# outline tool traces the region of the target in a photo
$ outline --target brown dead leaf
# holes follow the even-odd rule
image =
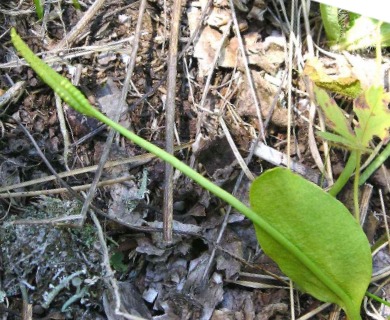
[[[277,93],[277,87],[270,83],[265,80],[260,72],[256,71],[252,71],[252,75],[255,85],[259,100],[261,101],[262,115],[265,119],[267,117],[272,105],[274,98]],[[253,102],[253,98],[246,80],[244,80],[241,86],[241,90],[238,97],[236,105],[237,113],[242,117],[248,117],[252,119],[257,123],[257,113],[255,105]],[[286,109],[281,108],[280,103],[278,102],[274,111],[271,118],[271,122],[276,125],[282,127],[287,127],[288,120],[287,113]]]

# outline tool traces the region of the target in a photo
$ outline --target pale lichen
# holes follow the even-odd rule
[[[79,214],[81,205],[78,201],[56,199],[48,197],[42,197],[35,205],[26,207],[25,211],[17,216],[10,215],[0,228],[0,234],[4,273],[3,280],[3,295],[0,294],[3,300],[7,297],[21,294],[20,284],[22,283],[28,294],[29,301],[35,304],[40,303],[45,307],[52,307],[61,308],[67,301],[70,306],[72,297],[76,295],[76,299],[80,300],[80,288],[75,293],[75,288],[68,287],[67,283],[74,277],[84,273],[84,281],[101,274],[100,254],[96,247],[96,238],[94,228],[87,224],[82,229],[62,228],[55,227],[51,224],[14,224],[15,220],[22,219],[36,222],[43,219],[50,219],[72,215]],[[94,284],[94,290],[100,290],[100,282]],[[97,301],[87,301],[85,303],[96,305]],[[79,303],[76,308],[81,308]],[[55,285],[50,287],[50,283]]]

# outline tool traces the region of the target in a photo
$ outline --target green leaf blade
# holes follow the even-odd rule
[[[343,137],[339,135],[323,131],[319,131],[318,133],[317,131],[317,135],[324,139],[328,140],[331,144],[333,144],[337,147],[348,150],[354,150],[359,151],[363,153],[370,153],[371,149],[361,146],[353,142],[353,143]]]
[[[39,19],[42,19],[43,17],[44,12],[43,7],[41,0],[34,0],[34,4],[36,8],[36,13]]]
[[[359,125],[355,127],[356,135],[362,145],[367,147],[374,136],[378,136],[381,140],[385,140],[389,138],[390,118],[390,111],[387,107],[390,101],[389,95],[384,93],[383,87],[377,86],[371,86],[361,95],[354,101],[354,111],[358,117],[359,121]]]
[[[359,16],[351,21],[351,24],[347,31],[339,41],[339,44],[334,46],[333,49],[338,50],[346,50],[350,51],[362,49],[373,46],[376,46],[378,41],[377,37],[380,37],[379,41],[382,47],[386,47],[390,46],[390,23],[382,23],[381,21],[371,18],[363,16]],[[380,28],[380,32],[378,34],[378,27]]]
[[[328,39],[331,43],[335,43],[340,40],[341,34],[341,27],[338,18],[339,9],[335,7],[323,4],[320,4],[320,8],[321,16],[326,35]]]
[[[372,266],[370,248],[369,244],[362,230],[345,207],[337,200],[315,185],[285,169],[277,168],[266,172],[253,183],[250,193],[251,206],[260,216],[284,235],[286,239],[295,245],[298,250],[313,263],[307,265],[299,258],[274,241],[265,233],[256,227],[256,234],[263,249],[271,258],[277,262],[283,272],[293,280],[303,290],[321,300],[338,304],[345,310],[351,319],[360,319],[359,312],[362,300],[371,278]]]
[[[316,86],[315,85],[314,90],[316,97],[318,103],[327,118],[330,122],[330,126],[332,130],[333,130],[350,142],[356,141],[356,137],[352,129],[342,111],[334,100],[334,99],[330,98],[326,91]]]

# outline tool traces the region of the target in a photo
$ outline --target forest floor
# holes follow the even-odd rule
[[[112,0],[80,1],[81,10],[77,10],[71,1],[46,1],[43,19],[39,20],[29,1],[0,2],[0,90],[1,113],[0,118],[0,319],[259,319],[310,319],[345,319],[345,314],[333,305],[323,303],[291,286],[276,264],[266,256],[258,244],[252,222],[178,172],[174,172],[172,184],[164,183],[165,164],[121,136],[110,137],[109,130],[97,121],[78,114],[58,98],[17,54],[10,40],[10,29],[14,26],[23,40],[58,72],[67,77],[85,94],[91,104],[147,140],[164,148],[166,136],[173,134],[177,157],[247,204],[250,181],[268,168],[286,165],[289,156],[292,168],[309,180],[326,187],[339,175],[345,164],[346,152],[328,146],[310,129],[319,125],[302,73],[309,46],[300,9],[292,19],[290,1],[234,1],[234,16],[228,1],[190,1],[182,3],[179,30],[176,88],[173,93],[166,81],[173,13],[173,1]],[[385,227],[378,189],[383,189],[383,197],[389,211],[389,169],[384,168],[370,179],[372,194],[368,199],[364,229],[371,244],[384,234]],[[312,37],[320,48],[327,48],[317,4],[313,3],[308,18]],[[173,191],[173,238],[165,242],[167,231],[163,226],[164,191],[168,189]],[[330,74],[340,72],[340,54],[325,54],[316,50]],[[167,98],[173,95],[176,104],[174,126],[166,126]],[[390,262],[390,254],[384,249],[378,253],[374,271],[383,270]],[[339,197],[352,212],[352,188],[349,184]],[[298,22],[294,42],[290,45],[290,27]],[[144,2],[146,6],[138,33],[135,28]],[[368,303],[361,311],[368,316],[376,308]],[[72,193],[53,174],[53,170],[72,188]],[[130,56],[137,40],[138,48],[135,62]],[[390,297],[389,287],[383,286],[381,296]],[[121,104],[122,89],[128,86],[128,92]],[[121,315],[115,310],[119,297],[121,302]],[[373,58],[373,53],[361,52],[367,59]],[[83,199],[92,193],[91,205]],[[324,175],[320,168],[325,164],[329,168]],[[384,316],[390,311],[382,308],[379,312]],[[90,185],[99,180],[96,190]]]

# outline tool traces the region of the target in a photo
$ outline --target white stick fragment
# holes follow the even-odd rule
[[[268,146],[261,142],[255,147],[254,155],[276,166],[287,167],[288,159],[287,155],[275,149]],[[315,170],[311,169],[306,166],[294,161],[290,161],[290,169],[295,172],[303,176],[309,180],[319,185],[326,187],[328,183],[324,176],[319,173]]]

